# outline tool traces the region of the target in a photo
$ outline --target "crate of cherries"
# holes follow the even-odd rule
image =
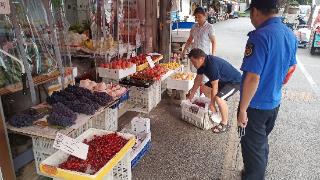
[[[75,139],[81,141],[89,146],[87,157],[85,160],[76,157],[65,153],[61,151],[58,151],[49,157],[40,164],[40,168],[41,172],[47,175],[55,177],[64,179],[65,178],[72,177],[75,179],[81,178],[94,179],[101,179],[111,172],[116,165],[121,161],[128,162],[123,158],[129,157],[130,149],[134,146],[135,142],[134,136],[129,134],[108,131],[95,129],[91,128]],[[123,163],[119,163],[125,165],[127,170],[131,172],[131,164],[130,159],[127,164]]]

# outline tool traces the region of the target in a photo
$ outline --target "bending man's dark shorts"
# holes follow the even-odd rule
[[[239,92],[240,87],[240,83],[232,83],[226,82],[228,83],[222,82],[219,81],[218,86],[218,92],[216,96],[220,97],[221,99],[228,100],[228,98],[229,98],[234,95],[238,90]],[[209,81],[204,85],[210,88],[212,88],[212,85],[210,81]]]

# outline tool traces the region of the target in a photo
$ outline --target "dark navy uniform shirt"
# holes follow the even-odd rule
[[[244,80],[247,72],[255,73],[260,76],[260,80],[258,88],[253,98],[250,103],[249,107],[257,109],[268,110],[273,109],[279,106],[281,98],[281,89],[283,85],[283,82],[290,67],[296,64],[297,39],[291,30],[284,25],[278,17],[275,17],[268,20],[255,30],[248,34],[249,38],[246,46],[245,55],[241,69],[243,71],[243,75],[242,79]]]
[[[219,82],[226,83],[240,83],[241,81],[241,73],[236,69],[229,63],[223,59],[215,56],[209,55],[207,55],[205,59],[205,64],[197,70],[197,74],[203,75],[207,76],[210,82],[212,81],[219,80]]]

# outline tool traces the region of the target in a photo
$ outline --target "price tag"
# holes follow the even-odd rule
[[[87,158],[89,147],[88,145],[78,141],[63,134],[59,133],[57,133],[53,146],[55,148],[63,151],[64,152],[77,157],[84,160]]]
[[[10,14],[10,7],[9,0],[0,0],[0,14]]]
[[[153,68],[155,65],[151,57],[149,56],[146,57],[148,63],[151,68]]]
[[[132,51],[132,52],[131,56],[134,57],[136,57],[136,51]]]

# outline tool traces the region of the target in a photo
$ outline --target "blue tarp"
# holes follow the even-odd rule
[[[181,29],[191,29],[191,27],[196,23],[194,22],[174,22],[172,25],[172,30],[174,30],[178,28]]]

